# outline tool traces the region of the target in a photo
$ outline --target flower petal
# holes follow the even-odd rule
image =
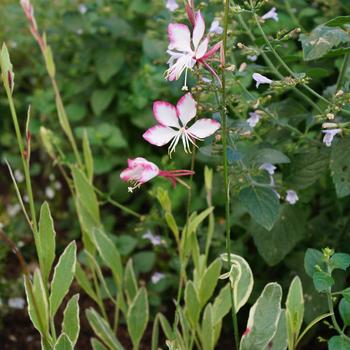
[[[212,56],[222,47],[222,41],[221,41],[216,44],[202,57],[200,57],[204,60],[211,57]]]
[[[179,117],[184,127],[191,119],[193,119],[196,115],[196,102],[193,98],[191,94],[192,93],[188,93],[182,97],[178,102],[176,107],[178,112]]]
[[[197,48],[204,35],[205,29],[205,24],[204,19],[200,11],[199,10],[196,14],[195,19],[195,23],[193,31],[193,37],[192,39],[195,50],[195,52]]]
[[[164,101],[155,101],[153,105],[153,110],[154,116],[158,123],[164,126],[174,127],[176,128],[180,128],[180,127],[177,114],[176,107],[169,103]]]
[[[191,48],[191,36],[189,28],[186,25],[182,24],[172,23],[168,25],[168,34],[169,40],[170,46],[169,44],[169,49],[175,49],[181,51],[188,52],[192,51]]]
[[[139,183],[144,183],[148,181],[157,176],[158,176],[159,172],[159,169],[157,168],[146,168],[148,169],[144,169],[144,172],[143,170],[142,175],[139,181],[141,182]]]
[[[132,180],[136,180],[137,181],[141,178],[142,174],[142,167],[136,167],[134,168],[128,168],[124,170],[120,173],[120,177],[123,181],[128,182]]]
[[[197,138],[205,138],[212,135],[213,134],[220,128],[221,124],[217,121],[213,119],[203,118],[204,119],[200,119],[193,124],[187,131],[189,133]]]
[[[165,126],[159,125],[155,125],[157,126],[152,127],[146,131],[143,135],[143,138],[150,143],[157,146],[162,146],[168,143],[171,139],[177,135],[177,131],[176,131],[171,128]]]
[[[207,36],[200,44],[196,52],[196,59],[200,59],[201,58],[205,55],[208,48],[209,40],[209,39]]]

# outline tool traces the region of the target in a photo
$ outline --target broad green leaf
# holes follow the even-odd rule
[[[334,281],[331,275],[323,271],[316,271],[313,275],[313,282],[315,287],[318,292],[325,292],[334,285]]]
[[[288,335],[288,345],[290,349],[293,349],[295,345],[299,335],[303,321],[304,313],[304,302],[303,291],[301,282],[300,278],[297,276],[292,280],[287,297],[286,304],[286,315]]]
[[[212,312],[212,305],[210,302],[206,307],[204,311],[202,322],[202,330],[201,334],[203,350],[213,350],[214,348],[214,328]]]
[[[201,307],[198,294],[192,281],[188,281],[185,288],[185,292],[184,296],[185,302],[185,312],[186,316],[193,327],[196,327],[197,323],[198,322],[201,309]]]
[[[298,242],[304,238],[306,234],[306,220],[305,213],[298,208],[288,205],[281,206],[281,208],[278,220],[276,222],[273,228],[269,231],[257,225],[253,226],[252,233],[256,247],[257,247],[260,254],[267,263],[271,266],[275,265],[282,261],[286,256],[287,254],[291,252]]]
[[[83,149],[84,161],[86,170],[86,174],[89,181],[92,185],[93,180],[94,170],[94,163],[89,140],[88,135],[86,130],[84,130],[83,137],[83,141],[82,146],[83,144]]]
[[[315,267],[318,267],[324,270],[326,268],[325,264],[323,260],[323,255],[321,251],[314,249],[310,248],[306,250],[304,261],[304,267],[307,274],[312,278],[314,273],[319,270],[319,269]]]
[[[146,273],[150,272],[153,268],[156,261],[156,254],[152,251],[143,251],[137,253],[132,257],[134,265],[134,269],[136,273],[136,274],[141,273]]]
[[[231,282],[231,286],[233,290],[233,294],[235,303],[235,307],[236,313],[245,305],[249,298],[253,289],[254,281],[253,274],[249,265],[245,259],[240,256],[235,254],[231,254],[231,268],[229,273],[229,277]],[[228,258],[227,254],[222,254],[221,259],[227,262]],[[215,302],[214,304],[214,311],[215,309]]]
[[[80,329],[79,306],[79,294],[75,294],[69,301],[64,311],[64,313],[62,325],[62,332],[66,334],[74,346],[76,343],[79,335]]]
[[[349,159],[348,154],[350,147],[350,138],[343,138],[336,144],[332,146],[331,158],[329,163],[331,174],[338,198],[341,198],[350,195],[350,163]]]
[[[264,349],[273,338],[276,333],[278,327],[281,311],[282,288],[276,283],[268,283],[265,287],[262,293],[256,302],[250,310],[249,315],[246,332],[246,334],[242,337],[240,345],[240,350],[251,350]]]
[[[62,333],[58,339],[55,345],[54,350],[73,350],[74,348],[74,347],[71,341],[68,336],[64,333]]]
[[[217,284],[220,274],[222,266],[222,262],[219,258],[214,261],[211,264],[206,270],[203,276],[200,281],[199,290],[198,292],[199,296],[199,300],[201,308],[205,305],[208,300],[209,300],[213,293]]]
[[[33,324],[35,328],[39,331],[41,335],[46,336],[48,335],[49,323],[49,310],[47,298],[45,288],[39,268],[34,271],[33,284],[25,278],[25,288],[27,297],[28,307],[28,313]],[[31,294],[30,289],[30,282],[33,294]]]
[[[131,259],[128,260],[125,270],[124,279],[124,285],[123,285],[128,299],[129,305],[135,297],[137,293],[138,289],[138,286],[133,267],[133,263]]]
[[[77,263],[76,266],[76,272],[75,276],[80,286],[85,292],[88,296],[89,295],[96,303],[98,300],[97,296],[85,272],[79,263]]]
[[[99,115],[110,105],[115,94],[115,90],[113,88],[110,88],[106,89],[102,89],[94,90],[91,97],[91,104],[94,114],[98,116]]]
[[[66,248],[60,257],[58,262],[55,267],[51,285],[51,291],[49,299],[50,309],[50,314],[53,319],[57,311],[68,291],[74,278],[76,266],[76,251],[77,249],[76,244],[73,240]]]
[[[114,334],[114,333],[107,322],[92,308],[91,308],[86,311],[86,315],[90,325],[95,333],[100,339],[109,349],[114,350],[123,350],[123,347],[117,339]]]
[[[330,266],[332,270],[336,269],[340,269],[346,271],[346,270],[350,265],[350,255],[345,253],[335,253],[330,259]]]
[[[121,286],[123,278],[123,269],[120,255],[115,245],[111,239],[107,235],[103,230],[93,230],[92,232],[95,244],[101,257],[106,265],[112,270],[114,278],[115,278],[117,286]]]
[[[102,83],[107,83],[115,74],[119,72],[123,65],[124,61],[124,57],[123,52],[118,48],[113,48],[105,50],[103,49],[97,51],[95,60],[96,64],[96,71]]]
[[[323,25],[326,25],[328,27],[336,27],[343,26],[349,24],[350,24],[350,16],[338,16],[328,21]]]
[[[239,194],[239,199],[246,208],[252,217],[254,221],[268,230],[271,230],[278,218],[280,204],[277,196],[271,189],[263,187],[245,187]]]
[[[348,288],[347,288],[341,292],[345,300],[349,302],[350,304],[350,287]]]
[[[350,341],[341,336],[333,336],[328,342],[328,350],[350,350]]]
[[[54,225],[49,206],[47,202],[44,202],[41,208],[40,214],[39,227],[39,249],[38,253],[44,284],[47,285],[50,273],[55,257],[55,247],[56,249],[55,240],[56,234],[54,229]]]
[[[286,317],[286,313],[284,309],[282,309],[280,315],[280,317],[278,323],[277,330],[272,339],[268,344],[263,350],[286,350],[287,348],[287,334]]]
[[[130,306],[127,315],[127,325],[128,331],[135,349],[138,348],[140,342],[148,323],[149,317],[149,310],[147,293],[146,289],[142,287],[138,292],[135,297]]]
[[[275,164],[290,163],[290,160],[286,155],[279,151],[274,149],[266,148],[265,148],[258,150],[254,155],[254,159],[256,162],[260,164],[267,163]]]
[[[339,28],[329,27],[322,25],[315,28],[309,35],[301,34],[300,36],[300,40],[302,44],[304,56],[304,60],[306,61],[318,59],[322,57],[333,48],[337,46],[342,43],[350,42],[350,35],[345,31]]]
[[[95,338],[92,338],[91,341],[91,343],[93,350],[108,350],[100,341]]]
[[[350,326],[350,303],[344,298],[342,298],[339,304],[338,309],[339,307],[339,312],[343,321],[344,326]]]

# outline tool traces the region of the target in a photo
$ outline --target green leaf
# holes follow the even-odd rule
[[[276,149],[264,148],[259,150],[254,154],[254,159],[257,163],[261,164],[266,163],[277,164],[290,163],[290,160],[286,155]]]
[[[198,322],[201,309],[201,305],[200,305],[198,293],[192,281],[188,281],[185,288],[185,292],[184,296],[185,300],[185,312],[186,316],[193,327],[196,327],[197,323]]]
[[[115,74],[119,72],[122,67],[124,63],[124,56],[122,51],[118,48],[114,48],[110,49],[106,49],[98,50],[96,56],[95,60],[96,64],[96,72],[102,83],[107,83]]]
[[[109,349],[114,350],[123,350],[123,347],[117,339],[114,334],[114,333],[107,322],[92,308],[91,308],[86,311],[86,315],[90,325],[94,332]]]
[[[7,90],[11,92],[13,91],[14,81],[13,66],[10,60],[10,58],[8,50],[5,43],[3,43],[2,48],[0,54],[0,63],[2,78],[6,90]],[[9,76],[11,80],[11,84],[9,78]]]
[[[202,323],[202,330],[201,334],[203,350],[213,350],[214,348],[214,332],[212,310],[212,305],[209,303],[206,307],[204,311]]]
[[[77,342],[80,330],[79,306],[79,294],[75,294],[69,301],[64,311],[64,313],[62,325],[62,332],[64,332],[69,338],[73,345],[74,346]]]
[[[55,345],[54,350],[73,350],[74,348],[74,347],[68,336],[66,334],[62,333],[58,339]]]
[[[60,305],[68,291],[74,278],[76,266],[76,251],[77,249],[75,241],[72,241],[66,248],[60,257],[58,262],[55,267],[54,274],[52,280],[51,287],[51,291],[49,299],[50,309],[50,314],[53,319]]]
[[[135,273],[133,267],[133,263],[131,259],[128,260],[125,270],[124,278],[124,282],[123,286],[128,299],[129,303],[134,299],[137,293],[138,289],[137,281],[135,275]]]
[[[117,286],[121,286],[123,278],[123,268],[120,255],[115,245],[111,239],[101,230],[93,230],[92,235],[93,233],[94,242],[98,250],[101,257],[106,265],[112,270]]]
[[[279,208],[280,207],[279,200],[277,196],[271,189],[263,187],[245,187],[239,194],[239,199],[246,208],[252,217],[258,224],[262,226],[268,230],[271,230],[275,223],[278,218]]]
[[[309,35],[301,34],[300,36],[300,40],[302,44],[304,56],[304,60],[306,61],[318,59],[322,57],[333,48],[337,46],[342,43],[350,42],[350,37],[348,33],[340,28],[329,27],[322,25],[315,28]]]
[[[230,284],[228,284],[224,287],[223,287],[218,295],[215,299],[213,305],[212,311],[213,317],[213,324],[215,325],[222,321],[223,318],[230,312],[232,303],[231,298]]]
[[[86,130],[84,130],[83,135],[83,144],[82,142],[83,147],[84,163],[85,161],[86,174],[89,181],[92,184],[94,172],[94,166],[93,157],[90,146],[88,135]]]
[[[93,350],[108,350],[100,341],[95,338],[92,338],[91,341],[91,343]]]
[[[253,274],[249,265],[245,259],[240,256],[235,254],[231,254],[231,268],[229,273],[229,277],[231,282],[231,286],[233,290],[233,294],[235,303],[235,309],[236,313],[245,305],[249,298],[251,294],[253,289],[254,281]],[[228,261],[227,254],[222,254],[221,257],[223,261]],[[214,304],[214,311],[215,309],[215,302]]]
[[[343,295],[344,299],[350,303],[350,287],[348,288],[347,288],[340,293]]]
[[[128,311],[127,316],[127,325],[128,331],[135,349],[137,349],[148,323],[149,317],[149,310],[147,293],[146,289],[142,287],[138,292],[131,304]]]
[[[343,321],[345,327],[346,326],[350,326],[350,303],[344,298],[342,298],[339,304],[338,309],[339,307],[339,312]]]
[[[341,336],[333,336],[328,342],[328,350],[350,350],[350,341]]]
[[[297,275],[293,280],[290,286],[286,302],[286,313],[288,336],[288,346],[291,350],[294,348],[300,332],[303,320],[304,314],[304,302],[303,291],[301,281]]]
[[[335,253],[330,259],[330,266],[332,270],[336,269],[340,269],[346,271],[346,270],[350,265],[350,255],[345,253]]]
[[[103,89],[94,90],[91,97],[91,104],[94,114],[98,116],[99,115],[110,105],[115,94],[115,90],[112,88],[108,88],[110,89],[106,89],[102,90]]]
[[[314,273],[319,270],[319,269],[315,267],[318,267],[325,270],[326,266],[323,260],[323,255],[321,251],[315,249],[309,248],[308,248],[305,254],[304,263],[304,267],[307,274],[311,277],[313,277]]]
[[[323,271],[316,271],[313,275],[313,282],[315,287],[318,292],[325,292],[330,288],[331,288],[334,283],[334,281],[331,275]]]
[[[242,337],[240,345],[240,350],[249,350],[264,349],[273,338],[276,333],[278,327],[281,311],[282,288],[276,283],[268,283],[265,287],[262,293],[256,302],[250,310],[249,315],[246,334]]]
[[[286,317],[286,313],[284,309],[282,309],[280,315],[276,332],[271,340],[268,344],[264,349],[265,350],[286,350],[287,348],[287,334]]]
[[[220,274],[222,266],[222,262],[219,258],[214,261],[211,264],[205,271],[203,276],[200,281],[199,290],[199,299],[201,308],[205,305],[208,300],[209,300],[213,293],[217,284]]]
[[[343,138],[336,144],[332,146],[332,150],[331,154],[330,165],[331,174],[338,198],[341,198],[350,195],[350,163],[349,159],[348,154],[350,147],[350,138]]]
[[[253,226],[252,233],[256,247],[257,247],[260,254],[267,263],[271,266],[278,264],[280,262],[291,252],[298,242],[304,238],[306,234],[306,218],[304,212],[297,208],[289,205],[285,205],[281,207],[280,215],[273,228],[269,231],[257,225]]]
[[[96,303],[98,300],[97,296],[85,272],[79,263],[77,263],[76,266],[76,272],[75,276],[80,286],[90,298],[92,298]]]
[[[159,313],[158,315],[160,323],[162,327],[162,329],[165,335],[168,340],[172,340],[174,339],[174,335],[173,330],[167,319],[165,318],[163,314]]]
[[[137,274],[138,273],[147,273],[151,271],[154,265],[156,260],[156,256],[154,252],[146,251],[141,252],[137,253],[133,256],[134,268]]]
[[[343,26],[347,24],[350,24],[350,16],[339,16],[330,20],[323,25],[326,25],[328,27],[336,27]]]
[[[55,240],[56,234],[54,229],[54,225],[49,206],[47,202],[44,202],[42,206],[40,211],[39,230],[39,248],[38,253],[44,284],[47,285],[50,273],[55,257]]]

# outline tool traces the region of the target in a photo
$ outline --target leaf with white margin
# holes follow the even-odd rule
[[[240,350],[252,350],[263,349],[270,343],[277,332],[281,311],[282,287],[276,283],[270,283],[265,286],[263,291],[253,306],[250,310],[249,315],[246,332],[242,337],[240,345]]]
[[[240,256],[235,254],[231,254],[231,268],[229,272],[220,276],[221,280],[222,279],[230,277],[231,285],[233,289],[233,293],[234,297],[236,314],[240,309],[241,307],[245,305],[249,298],[253,289],[254,281],[253,274],[251,269],[247,261]],[[221,259],[226,262],[229,260],[227,254],[222,254]]]

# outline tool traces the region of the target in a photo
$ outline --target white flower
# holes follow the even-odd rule
[[[274,7],[260,18],[264,19],[262,20],[272,19],[277,22],[279,20],[278,15],[277,11],[276,13],[276,8]]]
[[[247,119],[247,122],[251,128],[254,128],[260,120],[261,117],[260,114],[256,111],[252,112],[249,113],[250,118]]]
[[[286,201],[291,204],[294,205],[299,199],[298,195],[297,194],[294,190],[287,190]]]
[[[157,284],[158,282],[164,278],[165,278],[165,275],[164,274],[159,272],[156,272],[152,275],[151,280],[153,284]]]
[[[169,11],[174,12],[179,6],[176,1],[177,0],[167,0],[166,3],[166,7]]]
[[[24,308],[26,303],[24,299],[20,297],[16,297],[8,299],[8,304],[10,308],[17,309],[22,309]]]
[[[81,14],[85,14],[87,12],[87,8],[84,4],[80,4],[79,7],[79,11]]]
[[[21,209],[21,208],[20,204],[17,203],[13,205],[7,205],[7,214],[11,217],[12,217],[16,216]]]
[[[341,133],[342,129],[332,129],[328,130],[323,130],[321,131],[325,134],[323,140],[323,142],[327,145],[325,146],[330,147],[332,143],[333,139],[337,134]]]
[[[220,35],[223,33],[223,29],[220,25],[219,21],[217,20],[213,20],[213,22],[212,22],[210,27],[209,32],[214,33]]]
[[[212,82],[212,79],[206,78],[207,77],[202,77],[202,81],[205,83],[209,83],[208,84]]]
[[[14,176],[16,180],[18,183],[23,182],[24,178],[24,176],[22,172],[20,170],[16,169],[14,172]]]
[[[253,78],[256,82],[256,87],[257,89],[260,85],[261,84],[271,84],[273,81],[270,79],[258,73],[254,73],[252,76]]]
[[[266,163],[262,164],[259,168],[259,169],[267,171],[269,174],[270,175],[274,175],[275,171],[277,168],[277,167],[270,163]]]
[[[247,58],[249,61],[254,62],[258,59],[258,56],[256,55],[248,55]]]
[[[52,187],[47,187],[45,190],[45,194],[47,198],[52,199],[55,197],[55,193],[54,189],[50,188]]]
[[[154,235],[151,231],[147,231],[142,237],[143,238],[149,240],[153,246],[157,246],[162,244],[163,242],[163,241],[160,236],[156,235]]]
[[[62,184],[58,181],[57,180],[54,184],[54,188],[57,190],[60,190],[62,188]]]

